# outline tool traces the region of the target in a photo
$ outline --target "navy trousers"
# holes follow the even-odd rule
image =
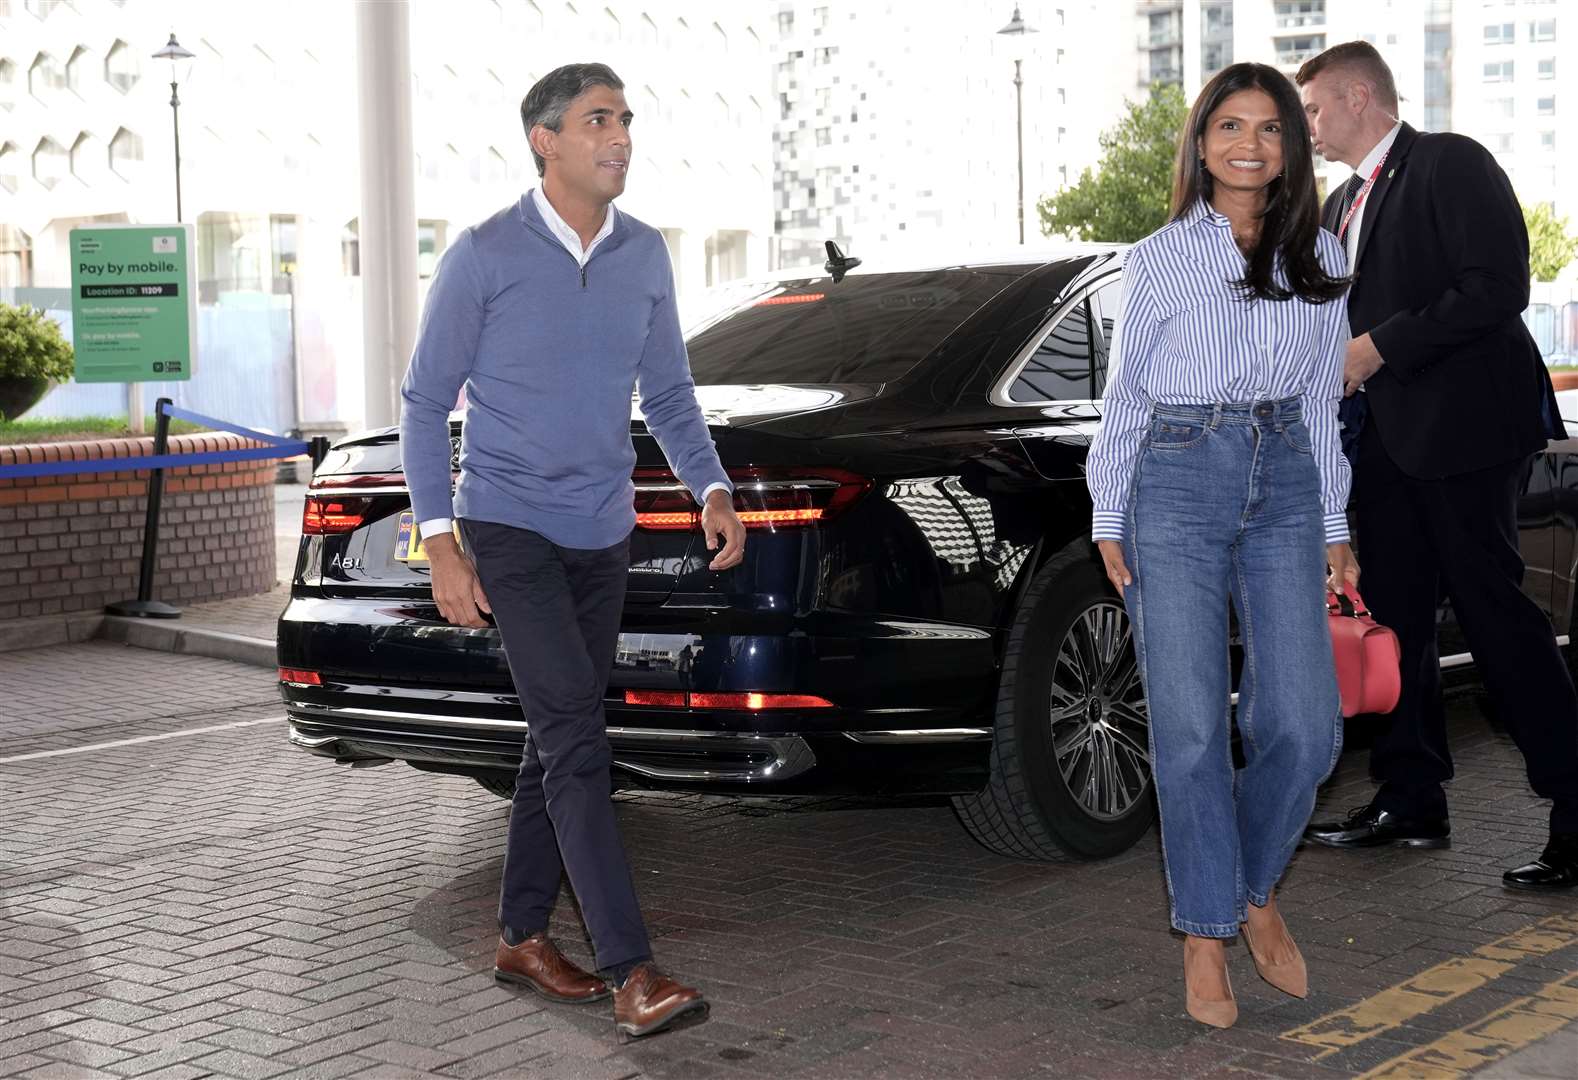
[[[498,625],[511,672],[529,728],[512,804],[499,908],[500,923],[529,932],[545,929],[560,888],[561,872],[567,872],[593,944],[598,969],[649,959],[652,954],[611,803],[611,762],[603,700],[616,649],[628,568],[628,539],[603,550],[565,548],[532,531],[484,521],[463,520],[462,532]]]
[[[1520,588],[1525,566],[1520,553],[1516,503],[1528,462],[1514,462],[1444,479],[1418,479],[1405,475],[1389,457],[1371,418],[1360,439],[1354,487],[1363,594],[1377,620],[1395,629],[1401,644],[1402,696],[1372,748],[1371,773],[1382,785],[1374,805],[1407,816],[1448,816],[1442,784],[1455,774],[1447,738],[1436,631],[1437,607],[1442,590],[1447,594],[1498,715],[1525,758],[1528,779],[1535,794],[1552,800],[1550,827],[1555,832],[1578,832],[1578,698],[1546,615]]]

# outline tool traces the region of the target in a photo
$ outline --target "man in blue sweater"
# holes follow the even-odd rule
[[[702,524],[714,571],[740,563],[746,535],[695,395],[679,325],[670,262],[660,233],[614,208],[631,164],[630,113],[617,75],[603,64],[575,64],[555,69],[532,88],[520,109],[542,185],[485,221],[459,232],[437,268],[402,391],[401,444],[406,479],[430,563],[434,600],[448,622],[481,629],[493,613],[529,727],[511,811],[501,893],[495,975],[558,1001],[587,1002],[613,995],[616,1026],[623,1036],[643,1036],[706,1016],[704,996],[656,969],[610,800],[610,753],[602,702],[617,643],[634,522],[630,421],[632,390],[639,390],[642,414],[678,477],[703,505]],[[563,872],[567,872],[594,946],[599,976],[583,971],[561,954],[545,933]],[[451,498],[448,416],[463,386],[468,398],[458,480]],[[453,517],[459,517],[464,551],[452,536]]]

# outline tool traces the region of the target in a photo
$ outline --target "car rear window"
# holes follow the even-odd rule
[[[828,277],[737,287],[721,310],[690,329],[687,344],[693,376],[699,385],[782,383],[885,383],[901,377],[989,299],[1023,273],[1024,267],[854,275],[835,285]]]

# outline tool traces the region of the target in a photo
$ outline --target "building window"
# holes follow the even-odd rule
[[[831,128],[824,128],[815,129],[815,144],[819,147],[831,145]]]
[[[70,168],[73,176],[88,185],[101,177],[106,168],[107,158],[104,145],[100,140],[88,133],[80,133],[70,150]]]
[[[32,172],[35,179],[47,189],[53,189],[57,183],[67,175],[69,168],[68,155],[65,149],[52,138],[45,137],[38,142],[32,154]]]
[[[65,88],[66,83],[65,75],[58,62],[54,57],[46,53],[38,53],[29,69],[29,92],[42,100],[46,95]]]
[[[14,107],[16,100],[17,68],[14,62],[8,59],[0,58],[0,107],[9,110]]]
[[[507,161],[497,149],[491,146],[485,151],[483,162],[484,181],[491,186],[503,186],[509,182],[509,170]]]
[[[72,91],[81,96],[86,88],[89,80],[90,56],[87,49],[78,46],[69,57],[66,66],[66,79],[67,85]]]
[[[1278,0],[1274,5],[1275,25],[1277,29],[1295,29],[1307,26],[1323,24],[1326,19],[1326,0]]]
[[[447,246],[447,220],[419,220],[417,225],[418,267],[419,277],[428,278],[432,276],[436,267],[439,257]]]
[[[1556,132],[1552,130],[1540,132],[1540,147],[1542,151],[1554,151],[1556,148]]]
[[[1513,81],[1514,63],[1511,59],[1483,64],[1483,82],[1502,82]]]
[[[1515,99],[1509,96],[1491,100],[1490,105],[1490,111],[1496,118],[1511,119],[1515,114]]]
[[[262,215],[220,211],[203,213],[198,216],[196,230],[199,303],[217,303],[222,293],[273,291],[266,283],[271,277],[270,220]]]
[[[291,290],[291,280],[296,271],[298,260],[298,233],[299,219],[294,215],[270,215],[270,245],[272,265],[272,291],[277,294],[289,294]]]
[[[109,150],[109,163],[112,170],[124,179],[131,179],[144,158],[144,150],[143,141],[140,136],[123,127],[117,130],[110,143]]]
[[[1508,132],[1489,133],[1486,140],[1486,145],[1492,152],[1503,154],[1510,153],[1513,148],[1513,135]]]
[[[1556,59],[1552,57],[1539,60],[1537,68],[1537,78],[1543,80],[1554,79],[1556,76]]]
[[[1275,39],[1277,65],[1288,66],[1299,65],[1326,49],[1326,34],[1307,34]]]
[[[1515,25],[1509,22],[1486,25],[1483,31],[1484,44],[1489,45],[1513,44],[1515,40]]]
[[[1530,40],[1534,42],[1554,42],[1556,38],[1556,19],[1543,19],[1530,22]]]
[[[106,55],[104,64],[105,78],[110,85],[122,93],[129,92],[136,84],[140,77],[140,69],[138,57],[124,41],[117,40],[112,45]]]
[[[359,220],[352,218],[342,230],[341,238],[342,268],[345,275],[354,277],[360,275],[359,240]]]
[[[32,285],[32,257],[30,236],[13,226],[0,224],[0,288],[22,288]],[[15,148],[10,143],[0,147],[0,186],[4,186],[6,178],[5,165],[7,157],[15,157]]]
[[[1554,95],[1538,98],[1537,101],[1537,114],[1541,116],[1550,116],[1555,114],[1556,110],[1556,99]]]
[[[15,194],[18,189],[21,175],[21,155],[16,144],[8,141],[0,144],[0,188]]]
[[[47,19],[54,10],[63,4],[66,0],[25,0],[24,8],[31,14],[40,19]]]

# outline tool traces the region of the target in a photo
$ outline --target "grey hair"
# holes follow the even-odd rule
[[[521,118],[529,143],[531,130],[539,124],[555,132],[561,131],[564,114],[574,100],[595,86],[605,86],[615,90],[623,90],[624,84],[608,65],[600,63],[580,63],[560,66],[538,80],[523,99],[520,108]],[[545,161],[532,147],[532,155],[540,178],[545,172]]]

